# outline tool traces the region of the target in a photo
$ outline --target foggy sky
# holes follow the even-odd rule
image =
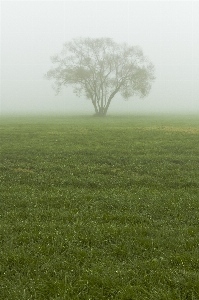
[[[1,1],[1,114],[8,113],[42,113],[46,112],[79,113],[94,113],[92,103],[83,97],[79,98],[74,95],[70,88],[64,88],[57,97],[52,87],[53,82],[44,79],[43,75],[52,67],[50,57],[62,50],[63,43],[77,37],[111,37],[117,42],[126,42],[131,46],[139,45],[155,66],[155,73],[156,79],[152,86],[149,96],[143,99],[133,97],[126,101],[118,94],[112,101],[108,112],[132,113],[139,112],[199,112],[199,1],[194,1]]]

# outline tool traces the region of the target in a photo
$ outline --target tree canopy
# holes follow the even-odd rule
[[[61,90],[62,86],[72,85],[74,93],[79,96],[83,94],[92,102],[97,116],[105,116],[112,100],[117,93],[120,93],[123,98],[127,99],[135,95],[141,97],[145,97],[150,91],[152,82],[154,81],[154,65],[144,56],[140,47],[136,46],[129,46],[125,43],[121,44],[116,43],[110,38],[78,38],[66,43],[65,42],[62,52],[58,55],[51,57],[51,60],[56,66],[47,72],[45,76],[48,79],[54,79],[57,93]]]

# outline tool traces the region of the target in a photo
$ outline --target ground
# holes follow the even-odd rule
[[[108,116],[104,118],[60,116],[30,117],[2,117],[0,122],[1,138],[1,160],[0,241],[1,245],[0,292],[1,299],[94,299],[119,299],[123,300],[138,299],[199,299],[199,260],[198,256],[199,236],[199,151],[198,147],[199,133],[199,116],[133,116]]]

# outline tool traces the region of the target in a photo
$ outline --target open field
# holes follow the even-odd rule
[[[5,300],[53,299],[90,300],[114,299],[121,300],[142,300],[146,299],[157,300],[199,300],[199,116],[138,116],[110,116],[106,118],[50,116],[40,117],[17,117],[1,118],[0,124],[1,146],[1,161],[0,238],[0,299]]]

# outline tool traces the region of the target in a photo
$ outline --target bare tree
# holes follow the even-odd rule
[[[126,44],[118,44],[109,38],[99,38],[95,39],[87,38],[78,38],[64,44],[63,50],[60,55],[56,55],[51,58],[56,67],[49,70],[45,76],[48,79],[55,79],[55,88],[58,94],[62,86],[72,85],[74,93],[79,96],[83,94],[89,99],[91,100],[94,107],[96,116],[105,116],[108,110],[110,104],[113,98],[118,92],[126,99],[134,95],[142,97],[146,96],[149,92],[154,78],[154,67],[143,54],[142,50],[138,46],[130,47]]]

